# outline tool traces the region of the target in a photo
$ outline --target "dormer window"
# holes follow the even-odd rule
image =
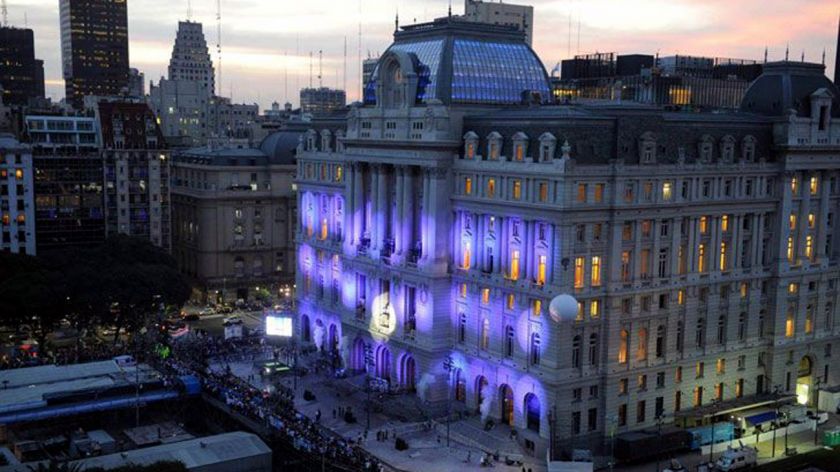
[[[331,146],[331,142],[332,134],[329,129],[325,129],[321,131],[321,151],[326,152],[332,152]]]
[[[520,162],[524,161],[527,153],[528,136],[521,132],[517,132],[513,137],[513,160]]]
[[[742,145],[742,157],[744,161],[749,162],[754,162],[755,160],[756,138],[748,134],[743,140]]]
[[[317,132],[311,129],[307,132],[306,145],[306,151],[316,151],[316,142]]]
[[[341,153],[344,151],[344,146],[343,139],[345,135],[344,136],[344,131],[340,129],[336,131],[335,135],[336,139],[336,152]]]
[[[548,162],[552,161],[555,152],[557,139],[550,133],[545,133],[540,136],[539,140],[540,144],[539,159],[540,162]]]
[[[708,135],[704,135],[700,140],[698,147],[699,160],[704,163],[710,163],[712,159],[713,143],[713,139]]]
[[[502,142],[502,138],[500,134],[495,131],[488,136],[487,141],[487,145],[488,149],[487,154],[489,160],[499,160],[500,156],[501,146]]]
[[[656,164],[656,141],[654,135],[650,132],[646,132],[639,138],[639,159],[642,164]]]
[[[475,159],[476,155],[476,151],[478,144],[478,135],[471,131],[466,133],[464,137],[464,158],[471,160]]]
[[[728,135],[721,140],[721,159],[725,162],[730,163],[734,161],[735,140],[732,136]]]

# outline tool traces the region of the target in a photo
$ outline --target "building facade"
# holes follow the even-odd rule
[[[104,187],[102,158],[100,154],[97,122],[95,118],[86,116],[67,116],[27,115],[25,122],[25,134],[32,148],[35,177],[35,215],[38,253],[65,249],[69,247],[92,246],[102,243],[105,237]]]
[[[128,28],[127,17],[127,0],[61,0],[59,4],[61,35],[62,66],[67,102],[77,109],[82,109],[85,96],[97,96],[102,97],[123,95],[127,90],[129,74]]]
[[[364,106],[352,108],[345,126],[315,123],[306,136],[298,160],[298,337],[325,350],[339,353],[343,367],[384,379],[396,390],[414,392],[430,406],[452,397],[459,406],[518,429],[521,443],[540,449],[551,435],[548,412],[556,411],[555,438],[593,437],[655,426],[658,417],[685,427],[729,418],[728,411],[787,398],[813,404],[815,389],[838,384],[840,371],[831,361],[840,330],[836,321],[840,241],[835,233],[840,193],[840,171],[833,157],[840,151],[840,95],[819,64],[771,63],[745,95],[740,113],[678,113],[639,105],[548,106],[521,99],[548,95],[548,76],[523,39],[504,28],[470,26],[446,19],[397,31],[366,90]],[[572,294],[578,303],[577,317],[565,320],[549,305],[560,294]],[[471,58],[485,58],[479,71]]]
[[[32,154],[28,145],[20,143],[12,134],[0,131],[0,235],[0,250],[23,254],[32,255],[36,254],[34,202],[34,182],[33,175]]]
[[[294,160],[300,132],[280,131],[268,136],[260,148],[225,146],[197,148],[176,152],[173,157],[173,254],[182,270],[199,281],[201,296],[205,301],[220,302],[252,298],[258,290],[265,289],[275,295],[281,290],[290,289],[294,281],[295,255],[293,239],[296,203],[292,185],[296,169]]]
[[[179,21],[178,28],[168,69],[168,79],[173,80],[198,81],[205,95],[209,97],[215,93],[215,74],[214,69],[201,23],[188,21]]]
[[[143,238],[168,251],[171,249],[170,216],[170,152],[167,148],[153,113],[144,102],[101,101],[97,109],[97,118],[101,136],[101,151],[104,179],[105,235],[123,234]]]
[[[512,26],[526,33],[526,41],[529,46],[532,45],[534,22],[534,7],[526,5],[520,5],[508,3],[478,0],[465,0],[465,11],[464,18],[472,22],[490,24]]]
[[[344,90],[332,89],[324,87],[318,88],[305,88],[300,91],[300,104],[302,113],[308,113],[316,116],[328,114],[346,107],[346,95]]]
[[[0,87],[4,93],[3,102],[8,105],[26,106],[30,98],[44,98],[44,82],[43,61],[36,59],[34,51],[34,30],[0,26]]]

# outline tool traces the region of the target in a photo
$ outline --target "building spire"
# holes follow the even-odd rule
[[[767,64],[768,60],[768,48],[769,47],[765,46],[764,57],[764,64]]]
[[[395,31],[398,31],[399,29],[399,14],[398,7],[397,7],[395,19]]]
[[[801,62],[805,63],[805,52],[803,49],[801,56]]]
[[[789,42],[786,46],[785,55],[785,61],[789,61]]]

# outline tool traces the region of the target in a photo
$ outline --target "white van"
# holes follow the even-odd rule
[[[723,453],[714,464],[714,470],[724,472],[745,469],[754,467],[757,463],[757,450],[754,448],[742,446],[736,449],[731,448]]]

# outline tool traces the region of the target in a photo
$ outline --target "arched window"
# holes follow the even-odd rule
[[[323,129],[321,132],[321,151],[326,152],[332,152],[332,135],[331,131],[327,129]]]
[[[539,433],[540,425],[540,417],[541,411],[539,399],[532,393],[528,393],[524,399],[524,408],[526,415],[526,425],[528,429]]]
[[[707,163],[712,162],[713,144],[713,138],[708,135],[703,135],[698,144],[698,154],[700,162]]]
[[[541,135],[539,139],[540,146],[539,155],[539,162],[549,162],[553,160],[555,152],[557,140],[553,134],[547,132]]]
[[[662,325],[658,325],[656,335],[655,354],[656,358],[661,358],[664,356],[665,342],[665,327]]]
[[[656,164],[656,141],[652,132],[646,132],[639,137],[639,161],[643,164]]]
[[[735,141],[734,137],[730,135],[725,135],[721,140],[720,147],[721,155],[721,159],[723,162],[730,163],[734,161]]]
[[[464,135],[464,158],[467,159],[472,160],[476,158],[476,156],[479,138],[477,134],[471,131],[470,131]]]
[[[589,338],[588,355],[588,359],[589,365],[594,366],[598,364],[598,337],[597,333],[592,333]]]
[[[522,132],[518,132],[512,137],[513,145],[513,155],[511,160],[521,162],[525,160],[527,153],[528,140],[528,136]]]
[[[487,159],[492,160],[498,160],[500,157],[502,142],[502,137],[499,133],[494,131],[488,135],[487,140]]]
[[[515,342],[515,335],[513,326],[508,325],[505,329],[505,334],[504,353],[505,357],[511,357],[513,354],[514,340]]]
[[[749,135],[743,138],[742,145],[742,157],[744,161],[749,162],[753,162],[755,159],[756,142],[756,138],[751,135]]]
[[[622,329],[620,333],[620,342],[618,356],[618,361],[621,365],[627,362],[628,352],[629,334],[626,329]]]
[[[465,313],[461,313],[459,317],[458,334],[458,339],[460,343],[464,343],[466,338],[466,333],[467,317]]]
[[[573,337],[572,348],[572,368],[580,368],[581,364],[581,336],[577,335]]]
[[[530,341],[530,360],[532,365],[539,365],[541,356],[540,350],[541,348],[540,335],[537,333],[532,333]]]
[[[637,360],[647,360],[648,338],[648,332],[646,328],[640,328],[638,335]]]

